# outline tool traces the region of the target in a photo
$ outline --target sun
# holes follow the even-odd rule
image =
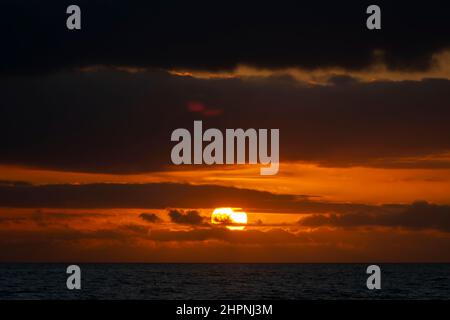
[[[219,224],[226,225],[228,229],[233,230],[244,230],[245,226],[243,225],[247,224],[247,214],[242,211],[234,211],[236,210],[240,210],[240,208],[230,208],[227,207],[223,208],[216,208],[213,212],[211,216],[211,224]]]

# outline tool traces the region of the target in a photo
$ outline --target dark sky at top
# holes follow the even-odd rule
[[[290,67],[314,68],[336,66],[352,69],[364,68],[371,63],[374,50],[384,50],[387,64],[391,69],[415,70],[428,68],[432,54],[450,46],[449,1],[429,1],[425,2],[405,1],[179,1],[117,1],[79,0],[75,1],[4,1],[0,4],[2,49],[0,55],[0,74],[35,74],[92,65],[116,65],[140,67],[173,68],[184,68],[208,70],[226,70],[241,64],[267,68]],[[375,3],[382,7],[382,30],[370,31],[366,29],[366,6]],[[66,6],[76,4],[82,8],[82,31],[70,31],[66,29]]]
[[[241,63],[261,68],[298,67],[309,69],[338,66],[351,70],[361,70],[372,64],[374,50],[383,50],[388,68],[404,71],[428,69],[432,55],[450,47],[449,2],[377,1],[382,10],[382,30],[369,31],[366,27],[366,7],[373,2],[331,1],[252,2],[248,1],[90,1],[2,1],[0,5],[0,40],[0,163],[61,170],[89,172],[131,173],[165,170],[170,163],[170,133],[177,128],[191,128],[193,120],[205,120],[204,128],[280,128],[280,156],[282,161],[308,161],[327,166],[346,167],[359,165],[377,167],[449,168],[450,164],[446,159],[419,160],[424,156],[446,153],[450,148],[449,115],[450,83],[449,79],[423,79],[419,81],[391,81],[361,82],[353,78],[335,77],[328,85],[311,86],[286,76],[249,79],[201,79],[170,75],[164,69],[187,68],[206,70],[228,70]],[[69,4],[78,4],[82,10],[82,30],[70,32],[66,27],[66,9]],[[193,101],[218,112],[214,117],[188,109]],[[130,73],[106,68],[110,66],[148,67],[144,72]],[[76,72],[79,67],[106,66],[95,72]]]

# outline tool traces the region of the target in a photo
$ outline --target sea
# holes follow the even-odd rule
[[[68,290],[66,284],[68,276],[66,269],[70,264],[30,264],[2,263],[0,267],[0,300],[33,300],[37,299],[56,300],[100,299],[105,300],[117,299],[124,300],[229,300],[270,300],[299,299],[303,300],[392,299],[450,299],[450,264],[378,264],[381,269],[381,290],[368,290],[366,283],[368,276],[366,269],[371,264],[185,264],[170,263],[166,264],[77,264],[81,269],[81,290]]]

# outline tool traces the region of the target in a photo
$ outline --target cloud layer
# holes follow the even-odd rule
[[[34,185],[0,186],[0,207],[31,208],[150,208],[156,209],[177,208],[211,208],[227,206],[241,207],[251,212],[307,214],[314,214],[300,220],[300,225],[310,227],[332,226],[337,227],[362,227],[366,226],[399,227],[410,229],[431,229],[450,232],[450,206],[433,204],[425,202],[416,202],[409,205],[401,204],[372,205],[353,203],[338,203],[316,200],[312,200],[306,196],[298,196],[286,194],[276,194],[246,189],[208,185],[196,185],[165,183],[153,183],[151,184],[118,184],[48,185],[32,186]],[[172,223],[194,226],[202,226],[207,225],[199,211],[191,210],[169,209],[168,215]],[[158,215],[150,213],[143,213],[139,217],[147,222],[156,223],[163,222]],[[38,213],[34,218],[43,218]]]
[[[403,210],[396,212],[382,212],[372,213],[362,212],[345,214],[315,215],[307,217],[299,221],[300,225],[314,227],[326,226],[339,227],[364,227],[368,226],[383,227],[398,227],[410,229],[433,229],[446,232],[450,232],[450,206],[446,205],[440,205],[430,204],[426,202],[415,202]]]
[[[4,163],[71,171],[126,173],[166,170],[170,166],[171,134],[177,127],[192,130],[193,120],[203,120],[205,128],[280,128],[280,171],[286,161],[314,162],[324,166],[366,166],[392,168],[450,168],[450,131],[447,126],[450,119],[450,81],[434,79],[396,82],[384,81],[371,83],[341,82],[325,86],[311,86],[300,83],[288,77],[216,80],[174,76],[162,72],[133,74],[103,70],[98,72],[53,75],[37,79],[18,77],[0,79],[0,96],[3,106],[0,110],[0,151],[0,163]],[[193,102],[203,105],[204,110],[222,110],[211,115],[191,109]]]

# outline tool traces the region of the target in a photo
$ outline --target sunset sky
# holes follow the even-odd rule
[[[94,1],[77,1],[82,11],[82,30],[69,32],[65,26],[67,1],[50,4],[35,1],[26,4],[11,1],[0,6],[9,14],[2,17],[0,75],[0,261],[91,262],[450,262],[450,28],[448,10],[381,2],[383,30],[370,31],[365,28],[365,4],[351,5],[291,4],[274,8],[270,3],[256,6],[229,2],[154,1],[141,7],[129,2],[117,4]],[[170,161],[171,133],[177,128],[192,130],[194,120],[202,120],[204,128],[280,128],[280,168],[277,175],[260,176],[260,165],[174,166]],[[218,207],[242,208],[249,218],[244,230],[233,230],[211,223],[211,213]]]

